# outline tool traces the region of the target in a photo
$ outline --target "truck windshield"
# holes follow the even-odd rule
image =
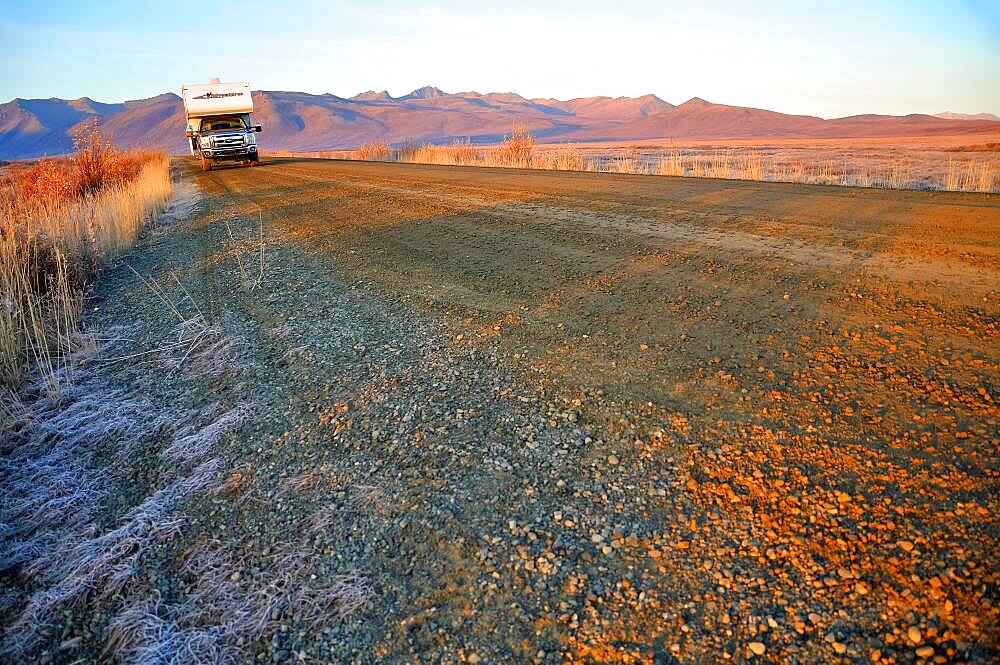
[[[242,118],[238,117],[227,117],[225,118],[211,118],[202,120],[201,125],[201,131],[206,132],[224,130],[241,130],[246,128]]]

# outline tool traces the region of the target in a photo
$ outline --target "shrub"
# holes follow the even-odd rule
[[[511,135],[505,137],[499,145],[491,151],[488,160],[491,166],[495,166],[519,168],[530,168],[534,147],[534,140],[523,125],[514,125]]]
[[[46,159],[35,163],[15,176],[19,183],[14,190],[14,204],[21,210],[53,207],[60,204],[76,196],[78,189],[77,181],[70,160]]]

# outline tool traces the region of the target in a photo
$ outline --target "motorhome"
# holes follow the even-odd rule
[[[211,170],[216,163],[223,161],[236,161],[254,165],[258,163],[259,157],[255,134],[261,131],[261,125],[252,125],[253,102],[249,82],[224,83],[211,78],[207,84],[191,84],[181,87],[187,125],[186,132],[191,154],[199,157],[203,170]]]

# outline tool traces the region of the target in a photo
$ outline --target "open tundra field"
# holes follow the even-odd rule
[[[643,175],[681,176],[880,188],[1000,193],[1000,134],[808,139],[780,138],[758,139],[689,140],[652,139],[621,142],[537,143],[525,128],[514,126],[512,133],[496,145],[476,145],[464,140],[442,145],[407,142],[392,146],[379,142],[366,143],[354,150],[274,153],[286,157],[306,157],[471,166],[506,167]]]
[[[59,400],[39,394],[6,419],[23,419],[3,448],[7,458],[3,490],[8,497],[2,583],[3,662],[249,662],[799,662],[994,662],[1000,654],[1000,457],[1000,198],[996,194],[906,191],[731,180],[297,159],[205,172],[182,160],[168,212],[123,259],[105,269],[83,317],[95,349],[79,361]]]

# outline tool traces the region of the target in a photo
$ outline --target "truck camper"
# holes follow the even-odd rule
[[[259,159],[255,133],[261,131],[261,125],[252,125],[253,102],[249,82],[224,83],[211,78],[207,84],[191,84],[181,87],[187,125],[186,132],[191,154],[200,158],[203,170],[209,170],[219,161],[236,161],[254,165],[258,163]]]

